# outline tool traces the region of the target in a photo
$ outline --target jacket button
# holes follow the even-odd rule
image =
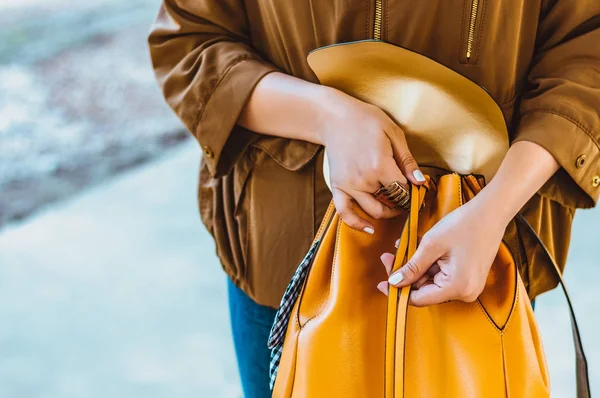
[[[577,168],[582,168],[585,164],[587,156],[582,154],[577,158],[576,165]]]
[[[204,146],[203,148],[203,152],[206,157],[208,158],[212,158],[214,157],[214,153],[208,146]]]
[[[597,175],[593,177],[592,182],[592,186],[595,187],[599,187],[600,185],[600,176],[598,175]]]

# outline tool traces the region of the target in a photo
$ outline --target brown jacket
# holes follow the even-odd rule
[[[522,210],[563,268],[567,257],[571,224],[575,209],[594,207],[600,193],[600,0],[321,0],[164,0],[148,40],[155,73],[168,103],[199,141],[204,153],[199,186],[199,203],[202,220],[216,240],[217,252],[228,275],[259,303],[276,307],[290,277],[309,246],[330,197],[322,179],[320,147],[312,144],[261,135],[236,126],[236,121],[256,83],[271,71],[281,71],[312,82],[317,82],[305,59],[312,49],[331,44],[372,38],[375,1],[382,1],[383,16],[382,39],[429,56],[484,86],[501,106],[513,141],[530,140],[548,149],[563,167]],[[512,223],[504,237],[518,260],[525,283],[532,297],[555,286],[556,281],[547,272],[547,262],[533,238]]]

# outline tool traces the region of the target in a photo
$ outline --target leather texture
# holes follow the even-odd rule
[[[335,212],[329,212],[323,223],[330,226],[323,232],[322,240],[303,291],[292,312],[273,396],[277,398],[306,397],[343,397],[347,398],[380,397],[543,397],[549,396],[548,374],[540,337],[530,303],[510,252],[502,245],[491,269],[484,291],[477,301],[470,303],[455,301],[423,308],[408,307],[409,287],[401,290],[392,287],[388,298],[376,289],[376,284],[387,277],[379,261],[380,253],[393,251],[395,238],[402,235],[397,254],[396,269],[416,250],[418,240],[433,224],[474,195],[480,187],[474,176],[463,177],[453,173],[440,177],[437,184],[430,182],[428,190],[413,188],[411,214],[391,220],[371,220],[378,234],[370,235],[356,231],[344,224]],[[425,206],[419,211],[421,200]]]
[[[442,218],[475,196],[495,172],[508,146],[505,125],[498,107],[484,90],[454,72],[434,66],[435,62],[412,52],[380,42],[368,41],[328,47],[309,54],[309,63],[322,82],[381,107],[401,125],[418,164],[429,166],[426,187],[411,186],[411,211],[391,220],[375,220],[357,208],[358,214],[373,223],[377,234],[371,235],[353,230],[343,222],[331,204],[315,240],[320,244],[302,292],[291,313],[273,394],[273,398],[336,397],[352,398],[523,397],[533,398],[550,396],[549,377],[542,343],[531,305],[513,255],[502,241],[481,295],[473,302],[452,301],[422,308],[408,306],[410,286],[400,289],[391,286],[387,298],[375,286],[387,276],[379,260],[381,253],[393,251],[395,239],[401,235],[393,270],[399,269],[415,252],[420,238]],[[578,359],[578,397],[590,397],[585,360],[572,314]],[[451,139],[439,138],[443,134],[450,135]]]
[[[419,166],[454,171],[458,173],[483,175],[489,182],[497,170],[509,147],[507,128],[501,109],[494,100],[483,88],[456,72],[422,55],[395,45],[379,41],[365,41],[329,46],[310,52],[308,62],[322,84],[336,88],[352,96],[377,106],[386,112],[404,131],[409,147]],[[326,168],[324,176],[330,175]]]

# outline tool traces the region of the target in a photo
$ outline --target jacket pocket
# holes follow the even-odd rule
[[[282,167],[289,171],[298,171],[308,164],[315,156],[321,147],[318,145],[303,141],[285,139],[270,137],[265,137],[253,144],[253,147],[259,149],[267,155]]]
[[[481,41],[484,25],[486,4],[486,0],[465,0],[462,22],[461,41],[459,49],[459,58],[461,63],[468,64],[477,64],[480,50]]]
[[[315,162],[311,162],[315,156],[307,156],[307,152],[300,152],[301,157],[293,158],[282,156],[283,152],[266,152],[261,145],[251,147],[247,153],[248,161],[252,164],[248,167],[244,164],[238,164],[240,192],[237,196],[235,216],[244,264],[242,277],[246,282],[246,290],[254,300],[264,305],[277,306],[286,287],[295,269],[306,253],[314,236],[315,216]]]

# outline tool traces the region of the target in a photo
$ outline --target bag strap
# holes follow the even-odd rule
[[[589,380],[588,367],[573,306],[564,281],[562,277],[562,273],[555,260],[539,236],[523,215],[519,214],[514,218],[519,222],[535,237],[542,250],[547,257],[550,263],[551,272],[555,274],[559,281],[567,302],[569,311],[576,357],[576,370],[577,398],[590,398],[591,396]],[[470,186],[474,194],[478,193],[483,188],[483,184],[472,176],[463,177],[468,186]]]
[[[399,289],[390,284],[388,295],[388,305],[386,325],[385,350],[385,398],[404,398],[403,388],[404,384],[404,368],[406,319],[408,310],[408,303],[411,285]],[[413,256],[417,249],[418,216],[427,189],[423,186],[411,185],[411,205],[409,215],[403,229],[391,273],[400,269],[405,262]],[[402,335],[397,337],[397,330],[402,331]],[[403,361],[395,361],[399,356]]]
[[[529,223],[520,213],[516,218],[526,229],[536,237],[539,244],[545,254],[552,265],[550,267],[557,277],[565,296],[569,311],[576,357],[576,372],[577,394],[577,398],[590,398],[591,396],[587,361],[585,355],[575,314],[573,306],[564,281],[562,277],[562,273],[556,262],[543,242]]]

